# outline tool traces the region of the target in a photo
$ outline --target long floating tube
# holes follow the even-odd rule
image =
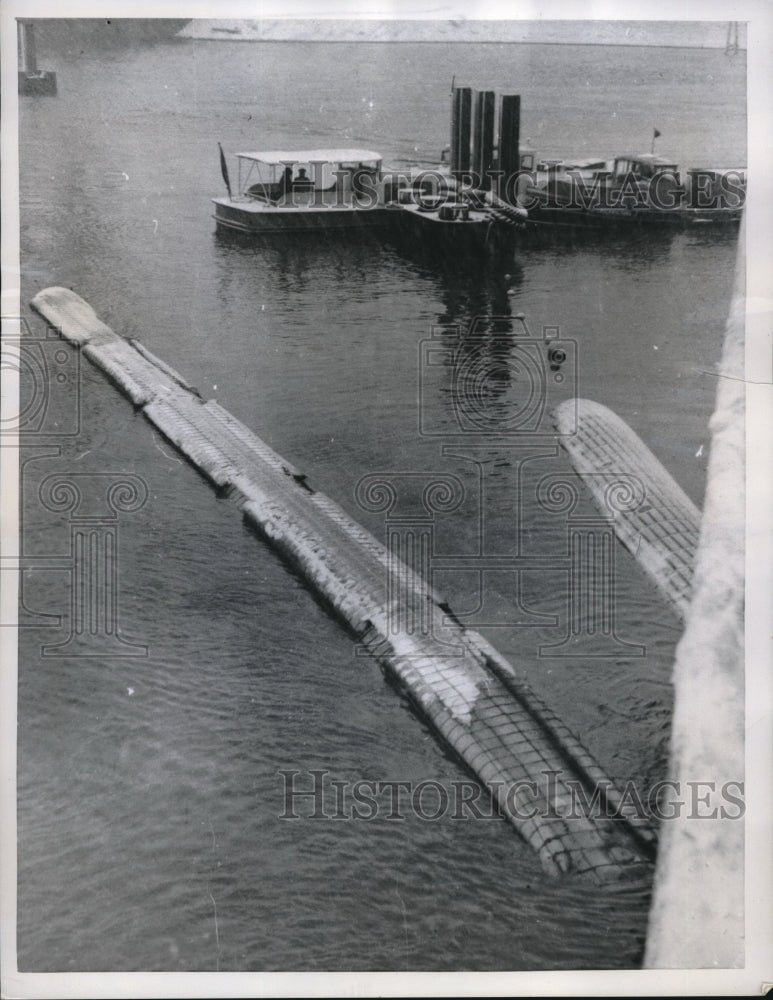
[[[656,836],[647,821],[627,810],[622,799],[590,754],[519,676],[514,667],[481,636],[455,622],[436,593],[328,497],[310,488],[301,474],[214,401],[203,401],[179,374],[135,342],[128,342],[101,322],[87,302],[68,289],[52,287],[37,294],[32,306],[124,391],[149,420],[242,509],[245,518],[303,573],[309,585],[323,597],[378,661],[401,684],[418,709],[492,795],[500,811],[535,850],[548,874],[580,873],[601,884],[650,876]],[[442,622],[441,641],[432,630],[395,633],[394,618],[405,610],[386,596],[408,592],[427,620]],[[578,808],[580,797],[587,803],[596,800],[596,809]]]
[[[586,399],[566,400],[555,409],[553,416],[562,444],[600,509],[607,516],[613,516],[616,534],[649,576],[678,616],[685,620],[689,609],[694,561],[700,529],[700,512],[645,444],[623,420],[605,406]],[[629,485],[629,496],[614,505],[608,491],[611,481]]]

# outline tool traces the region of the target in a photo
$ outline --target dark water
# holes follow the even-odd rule
[[[420,411],[436,427],[454,420],[449,385],[434,368],[418,391],[423,342],[436,324],[462,326],[486,316],[489,342],[505,354],[512,346],[512,314],[524,312],[533,334],[550,325],[575,343],[577,392],[611,407],[633,426],[697,503],[703,494],[714,377],[732,281],[736,234],[696,232],[608,239],[576,245],[520,243],[504,260],[447,259],[375,239],[316,239],[251,246],[216,238],[208,199],[222,189],[216,150],[363,144],[393,158],[435,154],[446,142],[450,79],[522,93],[525,134],[543,155],[605,155],[647,147],[656,125],[663,152],[682,163],[745,164],[745,62],[720,51],[567,46],[224,44],[184,42],[65,55],[39,45],[39,64],[59,74],[59,96],[21,101],[22,301],[52,283],[74,288],[119,332],[139,339],[230,410],[379,535],[384,523],[357,507],[353,491],[360,476],[381,470],[454,472],[469,491],[461,511],[438,525],[438,546],[448,555],[469,553],[477,540],[477,468],[484,470],[486,542],[504,552],[514,544],[516,449],[498,446],[465,458],[441,453],[442,438],[418,434]],[[63,571],[32,571],[24,581],[29,608],[65,615],[63,629],[22,631],[19,679],[19,963],[22,970],[549,969],[634,967],[640,960],[646,926],[647,887],[601,891],[544,877],[533,853],[503,821],[388,821],[283,820],[282,769],[326,768],[333,778],[454,782],[466,775],[306,588],[99,374],[83,363],[81,431],[60,441],[61,455],[27,462],[23,484],[29,554],[67,555],[69,522],[39,504],[36,487],[52,471],[135,474],[148,484],[146,506],[120,518],[120,623],[126,639],[148,646],[147,657],[43,657],[39,648],[66,635],[69,588]],[[669,675],[679,625],[625,553],[618,554],[618,621],[622,639],[647,645],[643,658],[545,659],[536,652],[556,631],[509,626],[507,581],[490,579],[482,630],[512,658],[615,778],[645,787],[664,773],[671,698]],[[559,551],[565,526],[525,500],[520,542],[542,556]],[[549,570],[528,579],[530,608],[560,611],[560,574]],[[439,580],[457,611],[474,613],[477,593],[469,577],[457,570]],[[561,456],[543,460],[538,473],[570,471]]]

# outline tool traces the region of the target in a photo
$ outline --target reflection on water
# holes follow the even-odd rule
[[[511,247],[507,249],[491,248],[474,256],[467,253],[429,247],[425,244],[400,241],[396,245],[415,273],[439,288],[443,308],[436,317],[439,324],[460,324],[468,327],[474,318],[509,314],[511,310],[510,294],[521,283],[522,271],[518,262],[519,250]]]
[[[558,256],[573,255],[579,252],[603,259],[609,266],[627,268],[667,259],[673,240],[682,236],[683,231],[673,227],[661,227],[621,229],[596,229],[575,227],[567,228],[545,226],[540,228],[525,229],[521,246],[532,251],[552,253]],[[736,227],[715,227],[718,231],[727,229]]]

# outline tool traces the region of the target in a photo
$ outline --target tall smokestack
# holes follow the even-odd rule
[[[491,91],[481,91],[476,94],[476,110],[473,143],[472,169],[481,179],[481,186],[485,191],[491,187],[490,172],[494,168],[493,158],[495,113],[495,93]]]
[[[470,144],[471,132],[472,88],[455,88],[453,92],[452,108],[450,156],[450,166],[452,173],[459,172],[468,172],[470,168]]]
[[[499,135],[499,160],[498,167],[503,173],[500,183],[500,193],[503,197],[508,192],[515,198],[514,183],[507,183],[520,169],[520,95],[503,95],[501,101]]]

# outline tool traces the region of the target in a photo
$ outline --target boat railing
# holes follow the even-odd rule
[[[273,202],[277,200],[281,195],[281,191],[280,184],[260,183],[256,183],[248,187],[244,193],[248,198],[255,200]]]
[[[324,205],[330,207],[373,207],[374,199],[383,205],[383,200],[376,189],[359,191],[350,188],[342,189],[336,183],[324,189],[309,185],[301,185],[294,183],[287,191],[280,183],[270,184],[258,183],[249,186],[237,200],[247,202],[256,202],[262,205],[280,208],[304,208]]]

